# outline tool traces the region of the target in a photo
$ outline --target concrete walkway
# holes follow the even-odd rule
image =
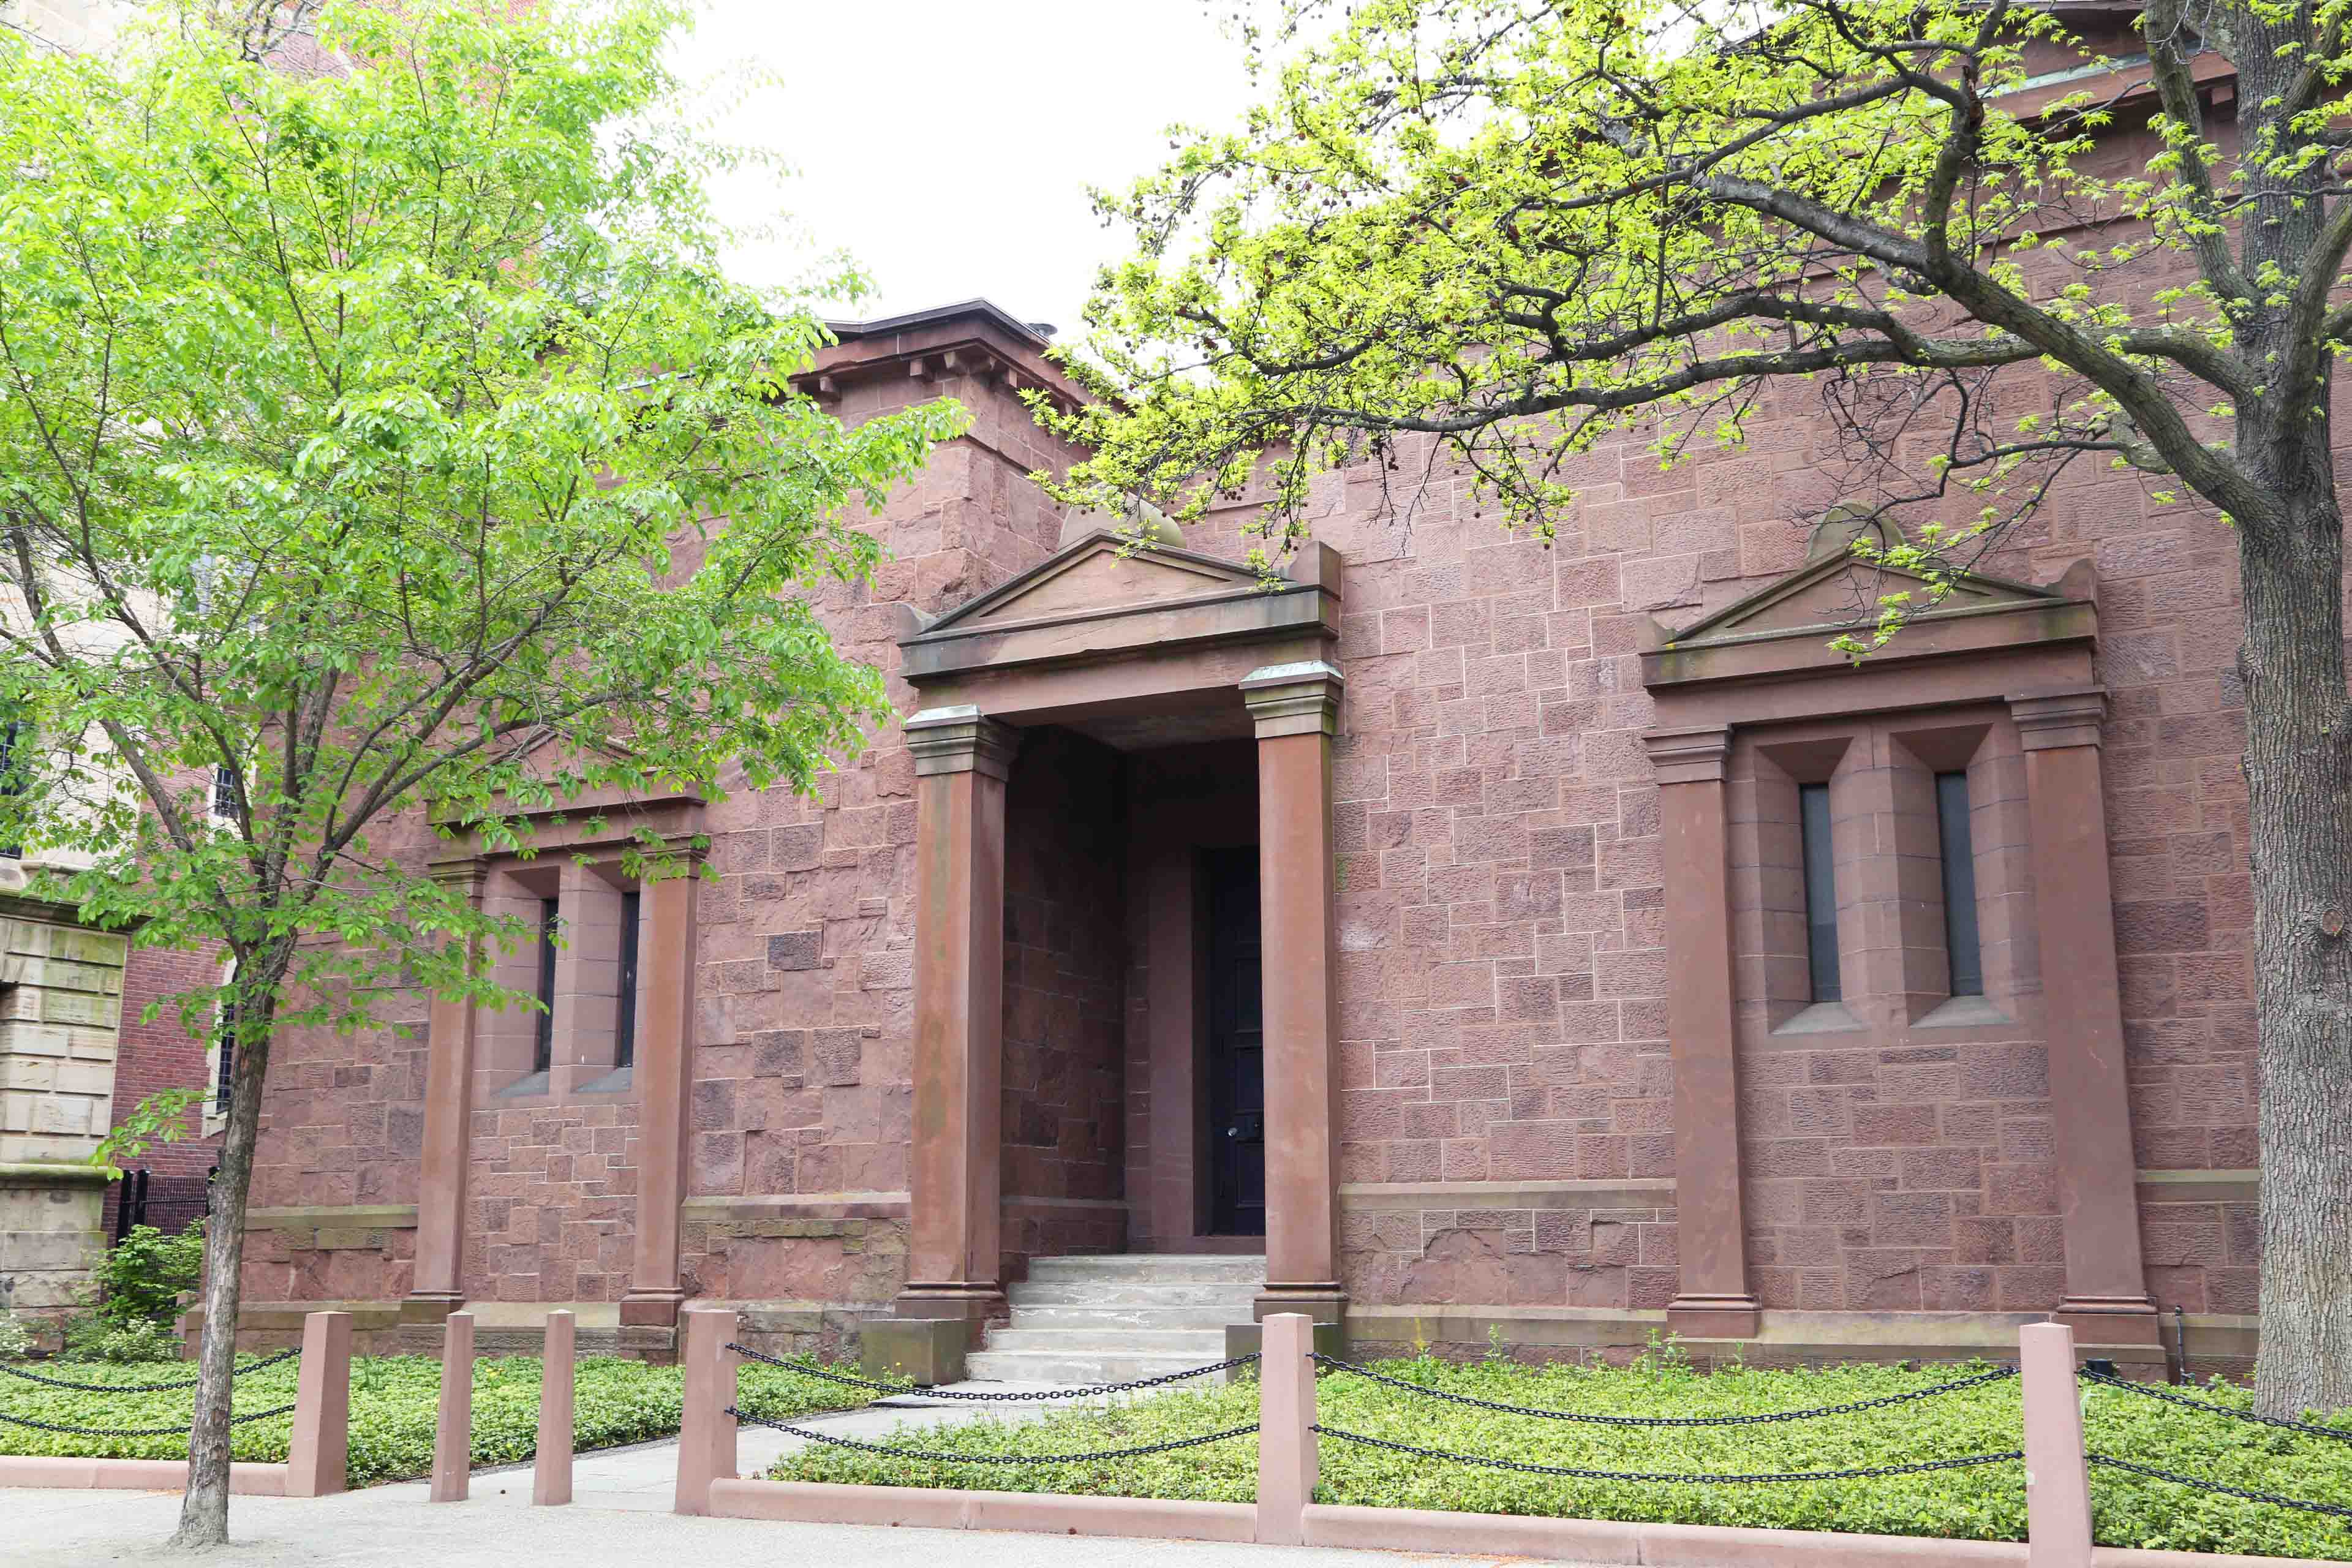
[[[263,1568],[677,1568],[702,1563],[821,1563],[826,1568],[903,1568],[908,1562],[952,1562],[960,1568],[1395,1568],[1401,1559],[1383,1553],[1185,1542],[790,1524],[677,1517],[670,1513],[677,1446],[671,1440],[579,1456],[574,1466],[575,1504],[567,1508],[531,1508],[530,1467],[476,1471],[467,1503],[431,1505],[424,1482],[400,1483],[317,1500],[235,1497],[230,1507],[232,1545],[211,1561]],[[90,1563],[163,1564],[187,1561],[160,1550],[178,1520],[179,1494],[0,1489],[0,1568],[73,1568]],[[874,1439],[905,1424],[977,1419],[1031,1420],[1052,1404],[982,1406],[911,1398],[794,1421],[842,1436]],[[740,1473],[754,1476],[802,1441],[747,1423],[739,1446]],[[987,1392],[1005,1393],[1021,1385],[989,1384]],[[1444,1559],[1467,1564],[1503,1559]]]

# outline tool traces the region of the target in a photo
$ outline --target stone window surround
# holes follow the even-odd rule
[[[2001,706],[1762,727],[1733,735],[1727,788],[1736,1006],[1741,1045],[1769,1048],[1772,1040],[1858,1032],[1880,1037],[1912,1028],[1958,1029],[2038,1024],[2040,977],[2032,939],[2022,753],[2015,724]],[[1935,777],[1967,772],[1984,988],[1979,996],[1950,996]],[[1796,819],[1798,786],[1817,782],[1830,785],[1843,1000],[1816,1005],[1808,994],[1806,914]]]
[[[640,893],[639,952],[646,952],[645,889],[616,854],[591,852],[530,861],[502,856],[487,867],[484,904],[534,922],[543,900],[555,900],[560,940],[555,958],[551,1066],[544,1074],[532,1070],[538,1013],[520,1005],[491,1011],[479,1020],[475,1099],[478,1109],[541,1108],[630,1091],[632,1074],[617,1063],[621,908],[625,894]],[[494,976],[504,988],[528,995],[537,989],[539,958],[535,943],[524,942],[492,958]],[[641,983],[635,1001],[640,1034],[647,1013],[646,988]]]
[[[534,848],[559,868],[584,858],[583,876],[650,833],[687,864],[688,874],[657,879],[644,889],[639,973],[640,1024],[628,1086],[639,1107],[635,1160],[638,1185],[630,1287],[619,1304],[623,1327],[674,1327],[685,1299],[679,1245],[687,1166],[704,802],[691,794],[635,800],[605,791],[530,816]],[[437,1322],[462,1305],[472,1112],[484,1104],[485,1062],[500,1060],[489,1022],[520,1016],[525,1063],[530,1039],[527,1012],[488,1013],[463,998],[434,997],[430,1015],[413,1288],[400,1308],[403,1322]],[[489,853],[474,834],[459,832],[456,843],[432,864],[432,874],[481,909],[496,897],[540,896],[518,881],[497,887],[502,858]],[[488,1102],[507,1107],[536,1103],[524,1099]]]
[[[2067,1283],[2053,1315],[2096,1343],[2156,1343],[2157,1320],[2141,1262],[2099,746],[2105,693],[2093,682],[2096,584],[2085,563],[2050,590],[1987,581],[2011,600],[1927,621],[1858,668],[1823,646],[1833,628],[1810,620],[1748,633],[1738,622],[1845,569],[1834,559],[1815,562],[1757,594],[1642,656],[1659,724],[1643,738],[1657,773],[1667,903],[1681,1281],[1668,1323],[1690,1337],[1753,1337],[1761,1310],[1748,1282],[1738,1137],[1738,1055],[1742,1036],[1734,932],[1733,756],[1785,747],[1766,767],[1836,773],[1839,732],[1926,736],[1922,763],[1949,756],[1957,732],[1984,722],[1988,743],[2013,731],[2023,765],[2023,857],[2040,898],[2030,940],[2039,963],[2013,962],[2005,996],[2021,1010],[2029,1005],[2028,973],[2042,979],[2037,1033],[2047,1041]],[[1899,977],[1867,987],[1908,1014],[1922,994],[1906,988]],[[1857,944],[1841,893],[1841,949],[1870,950],[1869,919]],[[1748,1026],[1789,1026],[1772,1016],[1770,982],[1751,994],[1763,1014]],[[2016,891],[2021,879],[2003,870],[1997,890]],[[1760,877],[1749,907],[1761,914]]]

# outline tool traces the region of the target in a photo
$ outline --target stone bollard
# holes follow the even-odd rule
[[[2020,1351],[2029,1520],[2029,1568],[2089,1568],[2093,1561],[2093,1532],[2081,1403],[2072,1330],[2062,1323],[2041,1323],[2021,1328]]]
[[[681,1314],[680,1331],[683,1341],[684,1384],[677,1475],[674,1510],[679,1514],[708,1515],[712,1481],[719,1479],[736,1479],[738,1422],[727,1410],[736,1403],[738,1354],[726,1348],[738,1332],[738,1313],[727,1309],[691,1309]]]
[[[440,1394],[429,1495],[432,1502],[465,1501],[469,1495],[471,1417],[474,1348],[474,1321],[470,1312],[452,1312],[446,1321]]]
[[[549,1312],[544,1331],[539,1424],[532,1494],[533,1505],[562,1505],[572,1502],[575,1397],[575,1316],[572,1311],[559,1310]]]
[[[305,1316],[296,1406],[289,1452],[286,1496],[318,1497],[342,1492],[347,1483],[352,1317],[345,1311],[321,1311]]]
[[[1262,1543],[1295,1545],[1305,1542],[1303,1510],[1312,1498],[1318,1477],[1318,1439],[1310,1428],[1317,1420],[1316,1364],[1310,1358],[1314,1346],[1312,1319],[1303,1313],[1268,1315],[1263,1321],[1260,1363],[1261,1409],[1255,1539]]]

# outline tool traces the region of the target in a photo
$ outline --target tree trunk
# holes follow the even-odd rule
[[[2274,525],[2243,531],[2245,627],[2239,665],[2245,689],[2246,748],[2255,923],[2254,977],[2258,1037],[2261,1258],[2257,1408],[2270,1415],[2352,1406],[2352,703],[2347,703],[2343,606],[2343,527],[2324,440],[2295,443],[2309,456],[2272,465],[2264,481],[2282,504]]]
[[[206,1222],[199,1377],[189,1454],[189,1476],[180,1521],[170,1545],[182,1550],[203,1550],[226,1544],[230,1474],[231,1405],[241,1281],[243,1243],[277,986],[274,983],[250,990],[240,984],[241,1005],[236,1034],[230,1110]]]

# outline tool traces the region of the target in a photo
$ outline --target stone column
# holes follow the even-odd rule
[[[686,844],[669,845],[678,873],[645,883],[641,892],[646,928],[640,970],[645,1030],[636,1046],[633,1079],[639,1108],[636,1213],[631,1287],[619,1303],[622,1325],[673,1327],[685,1297],[679,1266],[680,1208],[685,1194],[696,1005],[695,985],[701,855]]]
[[[2041,964],[2049,1085],[2067,1288],[2054,1316],[2085,1342],[2157,1344],[2160,1329],[2143,1274],[2099,745],[2105,690],[2092,687],[2011,698],[2010,707],[2025,756],[2032,870]]]
[[[917,775],[916,947],[908,1280],[893,1305],[898,1317],[964,1320],[975,1342],[982,1326],[1002,1313],[1001,1221],[1004,837],[1006,779],[1019,740],[1018,731],[965,705],[919,711],[904,724]]]
[[[1737,1084],[1725,776],[1731,736],[1727,726],[1650,731],[1643,740],[1658,778],[1669,967],[1668,1018],[1673,1068],[1679,1282],[1667,1311],[1670,1330],[1692,1338],[1753,1338],[1759,1331],[1759,1306],[1746,1279]]]
[[[411,1288],[400,1309],[402,1321],[439,1322],[462,1303],[470,1114],[478,1025],[478,1010],[469,998],[435,996],[431,1006],[426,1040],[427,1061],[421,1138],[417,1227]],[[478,910],[488,881],[487,862],[475,859],[435,868],[436,879]],[[478,949],[471,962],[478,966],[483,960]]]
[[[1240,684],[1255,725],[1259,768],[1267,1277],[1255,1313],[1297,1312],[1324,1322],[1342,1322],[1345,1297],[1338,1270],[1338,1051],[1336,879],[1331,818],[1330,752],[1342,689],[1342,675],[1328,663],[1313,662],[1261,668]]]

